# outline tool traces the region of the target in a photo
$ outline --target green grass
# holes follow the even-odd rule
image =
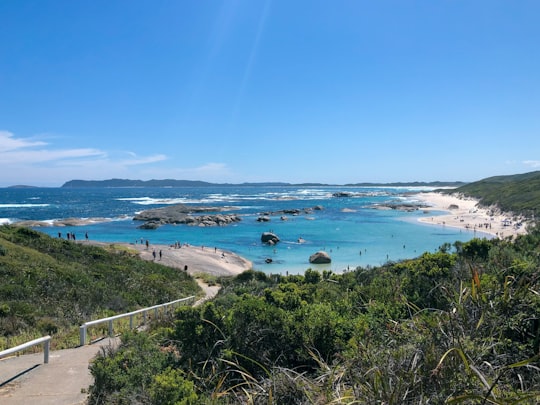
[[[196,273],[192,275],[195,279],[199,279],[203,281],[206,285],[212,286],[219,285],[219,279],[220,277],[210,274],[206,273]]]
[[[0,226],[0,233],[0,339],[0,349],[13,346],[34,337],[50,334],[55,335],[54,345],[68,346],[78,337],[78,326],[86,321],[125,312],[174,300],[199,293],[200,289],[193,278],[183,272],[138,258],[133,250],[114,245],[104,248],[76,243],[62,239],[50,237],[44,234],[27,228],[8,226]]]

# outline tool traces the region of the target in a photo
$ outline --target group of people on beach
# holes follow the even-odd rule
[[[140,244],[142,245],[144,244],[146,245],[146,249],[149,249],[149,246],[150,244],[148,239],[144,240],[141,236],[140,240]],[[137,238],[135,241],[135,244],[139,243],[138,242]]]
[[[153,256],[154,261],[156,258],[156,251],[154,248],[152,254]],[[159,250],[159,260],[163,259],[162,258],[162,250]]]
[[[76,241],[76,236],[74,232],[67,232],[66,235],[67,240],[71,240]],[[88,242],[89,237],[88,236],[88,232],[86,232],[85,234],[85,238]],[[58,232],[58,238],[62,238],[62,232]]]

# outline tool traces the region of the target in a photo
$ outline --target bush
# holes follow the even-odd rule
[[[191,405],[196,403],[198,397],[195,391],[195,387],[193,382],[185,379],[182,371],[180,370],[168,368],[160,374],[156,375],[149,389],[149,393],[153,404],[160,405]]]
[[[94,379],[94,383],[90,388],[89,405],[93,405],[114,403],[120,405],[128,405],[134,402],[134,398],[149,397],[147,389],[154,382],[154,376],[158,375],[167,365],[167,354],[160,350],[159,344],[146,333],[126,332],[122,337],[122,343],[117,350],[110,349],[101,353],[90,366],[90,371]]]

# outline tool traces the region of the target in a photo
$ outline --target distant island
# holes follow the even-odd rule
[[[240,184],[224,183],[212,183],[203,181],[183,180],[168,179],[158,180],[149,180],[145,181],[141,180],[119,179],[110,179],[108,180],[71,180],[63,184],[61,188],[103,188],[126,187],[213,187],[218,186],[222,187],[263,186],[300,186],[304,187],[315,186],[333,186],[333,184],[315,183],[297,183],[297,184],[282,182],[238,183]],[[436,181],[434,182],[408,182],[380,183],[367,183],[369,182],[339,185],[334,186],[357,186],[365,187],[376,186],[401,187],[459,187],[465,185],[465,182],[446,182]]]
[[[37,186],[23,185],[12,185],[14,186],[10,186],[6,188],[15,188],[19,189],[28,188],[37,188]]]

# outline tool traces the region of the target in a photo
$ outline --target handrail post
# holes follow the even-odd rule
[[[113,322],[116,320],[130,316],[130,329],[133,329],[134,321],[135,316],[141,313],[143,314],[143,324],[145,324],[150,316],[148,311],[154,310],[155,318],[159,318],[159,309],[164,307],[163,314],[171,314],[172,312],[170,306],[172,307],[176,305],[180,302],[184,304],[187,302],[194,300],[195,296],[191,296],[185,298],[145,308],[131,312],[122,314],[87,322],[80,326],[80,345],[83,346],[86,344],[87,334],[87,327],[108,322],[108,333],[110,337],[114,337]]]
[[[47,335],[47,336],[42,337],[11,348],[4,350],[0,351],[0,358],[2,358],[9,355],[26,349],[36,345],[43,344],[44,358],[44,363],[48,363],[49,359],[49,355],[50,347],[51,336]]]
[[[49,339],[44,342],[44,362],[46,365],[49,361],[50,342],[50,339]]]
[[[80,327],[80,346],[84,346],[86,343],[86,326],[85,324]]]

